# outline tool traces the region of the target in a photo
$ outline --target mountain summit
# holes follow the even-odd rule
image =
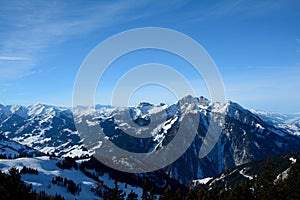
[[[151,153],[166,148],[177,135],[185,116],[189,116],[190,126],[185,126],[184,132],[195,131],[191,143],[180,158],[163,169],[169,176],[185,183],[193,180],[216,175],[226,170],[253,160],[261,159],[275,155],[300,151],[300,138],[292,134],[288,131],[264,120],[260,117],[236,103],[229,101],[225,103],[212,103],[203,97],[196,97],[188,96],[181,99],[176,103],[171,105],[142,103],[134,107],[123,108],[104,106],[98,106],[93,115],[93,121],[86,120],[93,113],[83,108],[74,109],[72,113],[71,109],[39,104],[31,106],[6,106],[0,105],[0,135],[45,153],[55,153],[61,156],[78,156],[95,153],[95,149],[88,148],[76,128],[75,124],[85,123],[89,127],[97,126],[103,131],[105,140],[108,140],[117,146],[127,151],[137,153]],[[202,146],[209,142],[206,137],[210,126],[214,126],[220,132],[215,135],[215,143],[204,157],[198,157]],[[130,117],[130,123],[125,120],[124,116]],[[133,159],[131,165],[139,161]],[[137,133],[136,137],[128,133]],[[147,137],[143,136],[143,129]]]

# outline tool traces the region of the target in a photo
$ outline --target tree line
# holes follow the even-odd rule
[[[15,199],[22,200],[64,200],[64,198],[60,195],[54,195],[56,196],[49,195],[44,192],[37,192],[33,190],[31,185],[26,184],[25,182],[21,180],[21,175],[18,169],[14,168],[9,169],[9,174],[5,174],[0,171],[0,200],[17,200]]]
[[[163,194],[159,196],[154,194],[152,190],[147,190],[147,181],[144,181],[144,185],[142,195],[140,196],[132,191],[125,198],[126,194],[118,188],[117,182],[115,180],[115,187],[110,190],[106,190],[104,194],[102,192],[101,197],[106,200],[138,200],[136,199],[148,200],[222,200],[278,200],[300,199],[300,160],[296,161],[287,171],[286,176],[282,175],[277,177],[275,173],[275,167],[272,159],[268,159],[265,164],[262,172],[258,177],[256,176],[251,180],[243,181],[245,182],[239,184],[237,183],[231,187],[218,187],[217,185],[213,184],[208,188],[203,185],[199,185],[190,189],[187,193],[183,193],[178,188],[175,192],[171,192],[168,187],[164,189]]]
[[[275,166],[272,159],[268,159],[265,164],[264,168],[260,176],[256,176],[251,180],[244,181],[244,182],[239,184],[237,183],[232,187],[219,187],[213,184],[207,189],[203,185],[199,185],[195,188],[191,188],[187,194],[181,194],[179,189],[176,193],[169,193],[168,187],[166,188],[163,195],[158,199],[165,200],[169,199],[174,200],[220,200],[218,199],[227,200],[257,200],[279,200],[300,199],[300,161],[298,160],[289,168],[286,175],[281,175],[277,177],[275,173]]]

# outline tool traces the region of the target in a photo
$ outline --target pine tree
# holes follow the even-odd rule
[[[149,200],[149,198],[150,198],[148,193],[147,188],[148,187],[146,179],[145,179],[143,184],[142,199],[143,200]]]
[[[109,199],[112,200],[123,200],[125,195],[127,195],[121,190],[119,190],[118,183],[115,179],[114,183],[115,187],[113,188],[109,196]]]
[[[218,200],[219,198],[219,193],[218,189],[214,183],[210,191],[208,192],[207,197],[208,200]]]
[[[235,200],[239,200],[241,196],[240,197],[241,193],[241,189],[242,190],[238,183],[235,183],[233,187],[230,191],[229,195],[229,199]]]
[[[219,191],[219,199],[225,200],[229,199],[229,195],[230,193],[229,192],[225,190],[225,187],[223,188]]]
[[[204,200],[205,198],[205,192],[202,186],[200,186],[197,192],[197,200]]]
[[[138,196],[132,189],[131,191],[128,195],[126,199],[127,200],[138,200]]]
[[[155,188],[151,187],[150,194],[150,200],[155,200],[156,198],[155,199],[154,189]]]
[[[175,193],[175,195],[173,199],[176,200],[181,200],[182,198],[181,192],[180,188],[178,188]]]
[[[172,195],[171,195],[168,187],[166,188],[165,189],[162,196],[158,199],[162,200],[170,200],[172,197]]]
[[[287,192],[287,199],[300,199],[300,161],[298,160],[297,159],[296,163],[292,164],[292,165],[288,173],[288,176],[286,180]]]
[[[274,195],[275,199],[281,200],[285,200],[287,196],[287,191],[286,193],[287,189],[288,191],[287,186],[285,179],[284,181],[282,176],[281,174],[278,180],[277,180],[275,185],[274,188]]]
[[[15,199],[22,200],[29,199],[33,199],[35,194],[34,195],[31,191],[32,187],[27,185],[21,180],[21,176],[19,172],[20,171],[15,168],[11,168],[9,171],[9,175],[3,175],[2,174],[1,179],[4,179],[0,181],[1,184],[0,191],[1,192],[0,199],[11,200]]]
[[[185,198],[185,200],[192,200],[196,199],[196,195],[194,193],[192,189],[191,188]]]
[[[249,200],[254,199],[254,197],[250,188],[251,186],[249,182],[250,181],[246,181],[242,184],[241,189],[241,191],[240,200]]]
[[[272,161],[272,159],[269,159],[267,160],[262,173],[258,179],[257,184],[255,189],[256,195],[257,198],[261,200],[273,200],[274,198],[274,183],[273,183],[276,177],[274,171],[275,167]]]

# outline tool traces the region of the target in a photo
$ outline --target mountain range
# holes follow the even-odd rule
[[[258,111],[248,110],[236,103],[230,101],[223,103],[217,102],[213,103],[203,97],[186,96],[174,104],[169,105],[165,104],[154,105],[144,102],[132,107],[114,107],[98,105],[94,108],[76,107],[72,109],[68,108],[37,104],[31,106],[9,105],[0,105],[0,154],[13,157],[25,152],[32,155],[53,155],[61,157],[88,157],[96,153],[95,146],[89,146],[85,138],[77,130],[79,124],[85,124],[90,127],[100,127],[104,135],[102,142],[108,141],[129,152],[150,154],[154,152],[168,147],[179,131],[187,116],[190,123],[185,127],[184,132],[193,132],[191,143],[183,154],[176,161],[160,170],[170,178],[176,179],[183,184],[188,184],[193,180],[216,176],[223,172],[252,161],[263,159],[272,156],[300,152],[300,115],[291,116],[274,114]],[[214,126],[219,132],[211,148],[203,157],[199,156],[202,150],[201,148],[207,144],[209,126]],[[130,162],[134,165],[139,162],[139,158],[133,158]],[[136,133],[137,137],[131,136],[126,133]],[[129,117],[132,123],[128,123],[125,116]],[[148,138],[140,136],[144,133],[148,134]]]

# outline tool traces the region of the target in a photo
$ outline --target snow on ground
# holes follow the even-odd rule
[[[35,152],[35,150],[31,149],[28,148],[16,142],[8,140],[0,140],[0,153],[1,155],[5,155],[11,157],[19,156],[20,152],[32,153],[33,155]]]
[[[13,167],[20,169],[24,166],[36,169],[39,171],[39,175],[25,174],[22,175],[22,179],[27,183],[32,184],[33,189],[40,191],[44,191],[49,194],[55,195],[56,194],[60,194],[67,199],[101,199],[93,194],[90,190],[92,186],[96,186],[96,182],[94,180],[87,177],[80,171],[72,168],[71,170],[62,170],[57,167],[56,164],[60,159],[56,159],[50,160],[49,157],[43,156],[45,157],[27,158],[20,158],[12,160],[6,159],[0,159],[0,169],[8,174],[8,170]],[[67,192],[67,188],[52,184],[51,181],[55,176],[65,177],[72,180],[77,184],[81,184],[82,191],[77,195],[73,195]]]
[[[2,155],[11,156],[9,157],[14,157],[19,155],[18,151],[15,151],[15,150],[8,147],[4,148],[0,148],[0,154]]]
[[[294,132],[294,135],[299,136],[300,136],[300,132]]]
[[[279,174],[278,175],[275,180],[274,182],[279,181],[277,180],[283,179],[283,180],[287,178],[289,170],[291,169],[289,168],[287,169],[281,173]]]
[[[246,169],[243,169],[238,172],[246,178],[250,180],[254,179],[253,178],[253,177],[246,174],[245,174],[244,170]]]
[[[164,128],[163,126],[164,132],[165,133],[169,132],[168,131],[173,125],[176,121],[177,121],[178,117],[177,115],[174,119],[171,119],[166,122]]]
[[[87,155],[92,155],[90,154],[86,151],[83,149],[82,145],[78,146],[80,145],[75,145],[70,148],[64,151],[67,152],[61,157],[77,157],[75,156],[79,157]]]
[[[135,187],[127,184],[126,183],[122,183],[118,182],[119,189],[120,189],[126,192],[126,195],[130,193],[131,189],[132,190],[137,194],[138,194],[139,198],[141,198],[142,194],[142,189],[140,188]],[[114,180],[110,178],[108,174],[106,173],[101,177],[100,178],[104,183],[106,185],[111,188],[114,188]]]
[[[291,157],[291,158],[288,159],[292,162],[292,164],[296,163],[297,160],[296,159]]]
[[[281,173],[276,177],[275,181],[279,181],[278,180],[287,178],[290,168],[287,169]],[[297,160],[295,158],[291,157],[289,159],[292,163],[292,164],[296,163]]]
[[[213,177],[206,177],[208,178],[194,180],[192,181],[193,185],[201,184],[205,184],[209,182],[212,178]]]
[[[164,105],[162,106],[155,106],[152,108],[148,110],[148,112],[150,115],[155,114],[161,112],[167,108],[168,106],[169,105]]]
[[[91,199],[102,199],[91,192],[91,188],[97,186],[97,182],[94,180],[84,175],[80,170],[76,170],[73,168],[70,170],[63,170],[57,167],[56,163],[63,160],[59,158],[51,159],[47,156],[30,158],[6,159],[0,159],[0,170],[3,172],[8,173],[10,168],[15,167],[20,170],[25,166],[30,168],[37,169],[39,173],[38,175],[28,174],[22,174],[22,180],[29,184],[32,184],[33,189],[40,191],[44,191],[49,194],[55,195],[56,194],[60,194],[67,199],[76,199],[80,200]],[[78,195],[73,195],[67,191],[67,187],[62,187],[54,184],[50,181],[56,176],[60,176],[74,181],[75,183],[80,185],[82,190]],[[142,193],[142,189],[123,183],[118,183],[119,188],[126,192],[128,195],[132,189],[136,193],[141,197]],[[99,178],[104,184],[111,188],[115,187],[114,186],[114,180],[110,178],[108,174],[105,174]],[[84,161],[77,161],[78,164]]]

